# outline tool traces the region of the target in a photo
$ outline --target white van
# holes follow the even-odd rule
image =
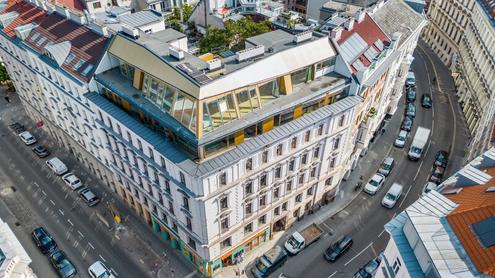
[[[67,167],[59,158],[55,157],[51,159],[46,161],[46,165],[59,176],[64,174],[68,172],[68,168]]]
[[[402,193],[403,187],[403,186],[397,183],[394,183],[388,191],[382,200],[382,205],[385,207],[389,208],[393,208],[400,197]]]
[[[91,265],[88,269],[88,271],[91,277],[96,278],[101,278],[99,277],[108,278],[114,278],[116,277],[111,270],[106,267],[101,261],[97,261]]]

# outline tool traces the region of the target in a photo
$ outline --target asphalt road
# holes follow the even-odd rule
[[[336,215],[325,220],[321,225],[326,233],[320,240],[296,256],[291,258],[277,271],[269,277],[277,277],[281,273],[294,277],[351,277],[358,269],[385,249],[389,236],[384,230],[384,224],[419,198],[423,187],[429,176],[436,151],[443,149],[449,151],[451,155],[446,177],[450,175],[460,167],[464,154],[463,150],[466,143],[465,129],[447,70],[423,43],[416,51],[412,68],[416,75],[417,83],[416,115],[413,128],[405,148],[400,149],[393,146],[393,141],[398,133],[403,115],[404,100],[387,127],[387,132],[376,140],[376,148],[380,149],[387,156],[392,156],[396,162],[395,167],[382,188],[374,197],[363,192],[347,207]],[[422,159],[417,162],[408,161],[407,152],[418,125],[431,129],[430,140]],[[323,251],[334,241],[346,233],[354,238],[354,243],[350,250],[336,262],[330,263],[323,259]],[[404,185],[403,194],[393,209],[387,209],[381,206],[381,200],[389,188],[395,182]],[[423,93],[431,94],[433,99],[433,109],[428,109],[421,108],[420,99]],[[377,164],[369,167],[379,168]],[[435,75],[437,82],[432,82]]]

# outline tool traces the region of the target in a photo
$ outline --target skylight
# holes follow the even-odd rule
[[[75,57],[76,56],[72,53],[69,53],[64,63],[66,64],[70,64],[73,60]]]
[[[73,69],[77,71],[85,62],[85,60],[81,59],[74,65]]]
[[[39,37],[40,33],[38,32],[37,32],[31,37],[31,41],[33,42]]]
[[[474,232],[483,245],[484,247],[488,248],[495,245],[495,216],[491,216],[491,217],[485,219],[479,222],[472,224],[471,226]]]
[[[82,74],[85,76],[87,76],[93,68],[94,66],[92,64],[88,64],[88,66],[85,66],[87,67],[83,70]]]
[[[38,46],[42,46],[40,45],[46,41],[46,37],[41,37],[37,43],[35,44]]]

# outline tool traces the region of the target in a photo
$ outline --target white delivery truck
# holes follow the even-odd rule
[[[288,253],[292,255],[296,255],[303,249],[319,239],[323,233],[323,231],[315,222],[299,232],[294,232],[285,243],[284,246]]]
[[[418,127],[408,153],[408,158],[415,161],[420,159],[429,137],[430,133],[430,129],[429,129],[422,127]]]

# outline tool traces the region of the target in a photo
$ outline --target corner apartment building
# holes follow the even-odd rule
[[[495,25],[493,1],[483,0],[475,1],[471,16],[466,28],[464,35],[460,42],[458,59],[453,69],[459,102],[463,110],[468,126],[473,138],[470,142],[468,160],[477,156],[489,147],[492,132],[494,128],[495,120],[495,81],[493,77],[495,76],[495,50],[493,46],[495,42]]]
[[[19,241],[16,236],[7,223],[0,219],[0,277],[36,278],[37,276],[29,266],[31,259],[28,254]]]
[[[423,38],[442,61],[445,65],[450,66],[456,61],[461,41],[469,21],[476,0],[434,0],[429,2],[428,13],[429,24],[424,33]]]
[[[493,277],[495,273],[495,218],[494,214],[495,204],[495,149],[492,148],[476,158],[442,183],[440,192],[432,191],[418,200],[395,217],[385,225],[385,229],[390,235],[390,240],[382,256],[382,260],[375,277]]]

